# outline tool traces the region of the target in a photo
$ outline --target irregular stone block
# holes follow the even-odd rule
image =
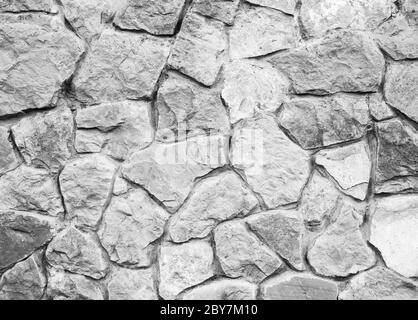
[[[219,21],[211,20],[194,13],[188,13],[182,22],[182,27],[171,50],[171,55],[168,62],[171,68],[175,69],[203,84],[203,85],[210,86],[214,84],[223,63],[223,57],[226,46],[226,36],[223,24]]]
[[[95,227],[102,217],[103,211],[109,200],[113,186],[113,181],[116,169],[116,165],[105,157],[101,155],[92,155],[73,160],[66,165],[59,177],[60,186],[67,212],[67,219],[74,220],[77,225]]]
[[[245,1],[253,4],[267,7],[279,10],[285,13],[290,14],[294,14],[296,8],[297,0],[245,0]]]
[[[21,0],[17,1],[11,0],[0,0],[0,12],[10,12],[21,13],[27,11],[38,11],[48,13],[57,13],[57,8],[55,5],[53,0]]]
[[[285,273],[271,278],[261,284],[261,292],[263,300],[337,300],[338,290],[337,283],[307,274],[290,272]]]
[[[294,47],[297,40],[297,30],[295,20],[290,16],[278,11],[261,7],[243,6],[236,17],[234,25],[230,31],[230,54],[232,59],[255,57],[265,55],[277,51]]]
[[[282,264],[281,259],[270,249],[264,244],[252,233],[248,230],[243,222],[239,221],[230,221],[219,225],[214,231],[214,238],[216,249],[216,254],[223,271],[228,277],[237,278],[242,277],[254,283],[258,283],[276,271]]]
[[[376,121],[380,121],[389,119],[395,117],[396,115],[395,113],[385,101],[382,94],[378,93],[374,93],[369,95],[368,99],[370,114]]]
[[[269,58],[270,62],[277,68],[285,73],[292,81],[295,92],[299,94],[312,94],[323,95],[341,92],[377,92],[383,77],[385,65],[384,57],[375,43],[366,33],[357,32],[346,30],[336,30],[326,34],[324,37],[310,41],[296,48],[283,53],[279,53]]]
[[[293,99],[286,103],[279,114],[279,123],[305,149],[313,149],[348,141],[358,139],[365,135],[370,122],[367,100],[366,96],[362,97],[354,95],[340,93],[329,97],[305,97]]]
[[[243,280],[239,279],[219,279],[192,289],[181,296],[181,300],[256,300],[257,290],[257,286],[253,284]]]
[[[275,112],[285,100],[290,88],[290,82],[285,76],[267,64],[256,61],[251,61],[237,60],[226,65],[225,72],[225,78],[222,93],[222,97],[229,109],[230,120],[233,125],[240,120],[254,117],[259,112]]]
[[[96,237],[89,233],[83,232],[72,226],[60,232],[51,242],[50,242],[46,251],[46,257],[49,264],[54,267],[60,270],[65,270],[90,277],[96,279],[101,279],[108,273],[109,265],[108,259],[104,250],[100,245]]]
[[[402,13],[407,17],[409,24],[417,26],[418,24],[418,4],[417,0],[400,0],[401,8]]]
[[[204,238],[221,222],[237,217],[245,216],[252,212],[258,204],[257,198],[252,193],[245,185],[239,176],[233,172],[229,171],[205,179],[194,188],[189,198],[170,221],[169,232],[172,240],[176,242],[185,242],[193,238]]]
[[[60,91],[65,81],[69,79],[74,72],[78,61],[84,51],[83,42],[65,27],[59,16],[55,16],[38,13],[30,14],[2,14],[0,25],[0,77],[2,84],[0,91],[0,116],[17,114],[25,110],[44,108],[55,104],[57,95]]]
[[[119,264],[132,265],[144,267],[151,265],[155,249],[154,241],[162,236],[166,222],[169,217],[168,213],[160,207],[148,196],[146,192],[140,189],[135,189],[121,195],[113,197],[108,208],[103,216],[99,232],[99,236],[102,244],[107,251],[111,260]]]
[[[106,133],[94,129],[90,130],[81,130],[76,131],[75,143],[74,146],[77,152],[81,154],[88,153],[100,153],[104,146],[106,141],[108,141],[106,138]]]
[[[270,115],[259,115],[252,119],[242,121],[235,126],[231,144],[231,163],[235,168],[243,170],[247,181],[254,191],[262,197],[268,208],[275,208],[278,206],[296,202],[299,198],[303,187],[308,180],[310,168],[309,158],[309,154],[294,143],[280,130],[274,117]]]
[[[115,23],[120,28],[132,30],[144,30],[155,35],[173,35],[181,15],[186,0],[129,0],[127,4],[121,12],[116,16]]]
[[[203,240],[193,240],[183,244],[177,244],[165,243],[161,245],[159,260],[160,275],[159,294],[165,299],[173,299],[184,290],[188,288],[196,285],[214,276],[213,263],[213,252],[212,248],[208,242]]]
[[[192,10],[201,14],[205,16],[214,18],[223,22],[227,24],[232,25],[233,24],[240,1],[238,0],[195,0],[193,4]]]
[[[19,164],[19,160],[15,153],[13,149],[13,145],[9,139],[9,134],[10,136],[9,130],[5,127],[0,127],[0,176],[7,172],[12,170],[16,168]]]
[[[73,80],[76,96],[82,101],[89,104],[94,104],[102,102],[108,102],[123,101],[127,99],[135,100],[141,98],[150,98],[154,91],[169,54],[170,40],[158,38],[144,34],[136,34],[105,29],[98,40],[92,43],[90,50]]]
[[[380,251],[387,266],[397,272],[406,277],[418,277],[418,236],[416,231],[418,226],[418,217],[416,213],[418,206],[418,197],[415,195],[398,195],[389,197],[377,199],[372,212],[373,212],[371,227],[370,242]]]

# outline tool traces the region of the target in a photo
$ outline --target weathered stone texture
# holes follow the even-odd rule
[[[16,168],[19,164],[19,160],[16,154],[13,149],[13,145],[9,138],[10,134],[9,130],[5,127],[0,127],[0,175],[1,175]]]
[[[197,0],[193,2],[193,6],[192,10],[201,14],[221,21],[229,25],[233,24],[240,1],[241,0]]]
[[[275,9],[279,10],[288,14],[294,14],[296,8],[297,0],[246,0],[246,2]]]
[[[183,295],[181,297],[182,300],[256,300],[257,286],[253,284],[243,280],[237,279],[219,279],[206,284],[204,284],[188,291]]]

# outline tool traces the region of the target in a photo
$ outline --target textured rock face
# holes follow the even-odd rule
[[[169,64],[172,68],[177,70],[203,84],[203,85],[210,86],[214,84],[218,75],[220,69],[223,63],[223,53],[226,48],[226,36],[223,24],[219,21],[209,20],[204,17],[190,12],[185,18],[181,29],[172,48]]]
[[[386,102],[384,99],[382,94],[376,93],[375,94],[371,94],[368,99],[370,114],[376,121],[380,121],[395,117],[396,115],[395,113]]]
[[[402,8],[402,12],[404,13],[408,20],[410,24],[414,25],[418,25],[418,4],[416,0],[401,0]]]
[[[237,279],[220,279],[207,284],[202,285],[190,290],[181,297],[184,300],[256,300],[257,288],[255,285],[245,281]]]
[[[93,44],[73,82],[78,99],[90,104],[102,102],[111,102],[129,99],[147,98],[153,94],[156,84],[169,54],[170,40],[155,37],[143,34],[135,34],[119,32],[106,29]]]
[[[306,274],[298,274],[290,272],[273,277],[262,283],[261,287],[262,297],[265,300],[337,300],[338,288],[336,283]]]
[[[240,11],[237,16],[233,27],[230,32],[230,54],[233,59],[261,56],[273,52],[294,47],[296,44],[296,25],[294,19],[290,16],[277,11],[261,7],[250,7],[245,10]]]
[[[299,47],[282,54],[278,54],[270,58],[271,63],[290,77],[292,81],[294,90],[299,94],[309,93],[320,95],[339,92],[377,92],[383,76],[385,61],[377,46],[370,37],[363,33],[344,30],[336,30],[328,33],[323,37],[312,41]]]
[[[196,285],[210,278],[214,275],[213,264],[213,252],[212,248],[208,242],[204,240],[194,240],[183,244],[175,244],[165,243],[161,246],[159,264],[160,274],[159,295],[165,299],[173,299],[184,290],[188,288]]]
[[[0,116],[15,114],[28,109],[37,109],[47,107],[54,103],[54,99],[65,81],[70,78],[76,68],[76,64],[84,51],[83,44],[76,36],[66,29],[59,17],[35,13],[18,15],[14,14],[1,14],[0,31],[0,54],[1,58],[0,69]]]
[[[45,12],[50,13],[56,12],[56,8],[53,0],[24,0],[18,1],[2,0],[0,3],[0,12],[16,12],[16,13],[28,11],[41,11]]]
[[[129,0],[127,5],[117,17],[115,22],[120,28],[134,30],[144,30],[155,35],[170,35],[174,34],[175,29],[181,14],[185,1],[186,0]]]
[[[418,288],[417,284],[413,282],[401,277],[395,273],[383,267],[377,267],[373,269],[360,274],[356,276],[349,282],[347,286],[339,295],[339,299],[344,300],[418,300]]]
[[[193,11],[197,12],[205,16],[211,17],[218,20],[230,25],[233,24],[235,17],[240,1],[238,0],[196,0],[193,4]]]
[[[247,180],[254,192],[260,194],[267,206],[271,208],[295,202],[299,199],[301,191],[309,176],[309,158],[308,154],[291,141],[279,128],[275,119],[269,115],[261,115],[252,119],[241,122],[235,127],[231,145],[231,161],[234,166],[244,171]]]
[[[120,264],[133,265],[142,267],[150,265],[155,249],[153,242],[162,236],[165,224],[168,218],[168,213],[160,207],[141,189],[137,189],[113,198],[106,212],[103,217],[99,236],[103,245],[109,254],[110,259]]]
[[[233,278],[243,277],[252,282],[257,283],[261,281],[276,271],[281,266],[282,262],[279,257],[246,228],[245,224],[239,221],[224,222],[216,228],[214,232],[214,237],[216,248],[216,254],[223,270],[226,275]]]
[[[365,135],[369,121],[369,111],[366,97],[344,94],[338,94],[328,97],[310,97],[293,99],[284,105],[279,117],[279,122],[282,127],[285,128],[304,149],[312,149],[357,139]]]
[[[372,221],[371,230],[370,241],[381,253],[388,267],[406,277],[417,277],[418,273],[418,244],[416,231],[418,224],[418,218],[416,214],[418,203],[418,197],[415,195],[407,195],[405,196],[394,196],[376,200]]]
[[[245,0],[248,2],[254,4],[271,8],[279,10],[288,14],[293,14],[295,10],[296,6],[297,0]]]
[[[14,169],[19,165],[19,161],[13,149],[13,145],[9,139],[10,134],[8,129],[5,127],[0,127],[0,175],[4,175],[3,174]]]
[[[196,187],[190,197],[171,220],[169,231],[172,240],[176,242],[184,242],[194,238],[203,238],[209,234],[216,225],[223,221],[232,219],[238,216],[244,216],[250,213],[258,204],[257,198],[252,193],[244,184],[244,183],[234,172],[226,172],[203,180],[201,184]]]

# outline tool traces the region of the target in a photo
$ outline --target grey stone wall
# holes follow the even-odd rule
[[[414,299],[418,299],[418,0],[53,0],[0,0],[0,299]]]

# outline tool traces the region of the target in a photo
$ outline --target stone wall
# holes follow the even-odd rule
[[[414,299],[418,299],[418,0],[62,0],[0,0],[0,299]]]

